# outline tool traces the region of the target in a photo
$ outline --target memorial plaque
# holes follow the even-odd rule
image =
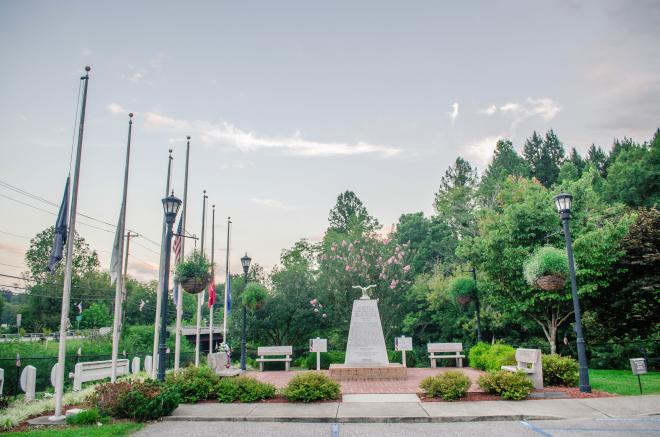
[[[345,365],[359,367],[369,367],[388,366],[388,360],[383,332],[376,299],[360,299],[354,301],[347,345],[346,354]]]
[[[323,339],[318,338],[314,339],[310,339],[309,342],[309,351],[312,352],[327,352],[327,339]]]
[[[637,375],[646,374],[647,372],[647,367],[646,362],[644,358],[633,358],[635,359],[630,359],[630,362],[632,370],[633,375]]]
[[[412,337],[396,337],[395,340],[395,351],[410,351],[413,349],[412,344]]]

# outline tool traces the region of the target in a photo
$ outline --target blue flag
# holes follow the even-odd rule
[[[231,310],[231,278],[232,277],[228,276],[227,281],[227,313],[229,314]]]
[[[64,245],[67,241],[68,221],[69,191],[69,187],[70,177],[68,177],[66,182],[65,189],[62,201],[55,226],[55,231],[52,250],[50,256],[48,264],[48,269],[50,273],[54,272],[57,265],[63,257],[63,251]]]

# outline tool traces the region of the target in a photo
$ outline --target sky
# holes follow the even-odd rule
[[[173,149],[173,190],[182,197],[186,135],[191,136],[187,231],[201,234],[203,189],[216,209],[215,274],[224,275],[226,219],[232,216],[231,270],[240,272],[240,258],[245,252],[268,270],[278,263],[281,252],[300,239],[319,241],[325,232],[329,210],[343,190],[353,190],[388,231],[403,213],[421,211],[431,215],[433,196],[447,167],[461,155],[483,172],[498,138],[510,138],[519,151],[531,132],[554,129],[565,146],[583,152],[593,143],[609,151],[614,137],[648,141],[660,122],[660,1],[562,1],[400,2],[396,1],[296,2],[163,1],[111,2],[1,0],[0,5],[0,183],[0,272],[15,276],[26,269],[23,258],[31,237],[54,223],[57,207],[7,188],[7,184],[59,205],[69,167],[80,79],[85,65],[91,66],[81,167],[78,211],[97,220],[79,217],[77,230],[98,252],[103,269],[109,267],[114,231],[119,212],[125,161],[128,112],[134,113],[126,225],[142,235],[132,241],[128,273],[142,280],[156,279],[168,152]],[[210,248],[211,222],[208,213],[206,248]]]

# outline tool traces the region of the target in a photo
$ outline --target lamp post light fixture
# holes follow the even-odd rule
[[[167,325],[168,303],[168,295],[172,236],[173,232],[173,225],[182,202],[173,194],[162,199],[166,225],[166,238],[164,248],[165,254],[164,273],[161,293],[160,332],[159,339],[158,368],[157,377],[159,381],[164,381],[165,375],[167,347],[166,346]]]
[[[554,198],[556,207],[562,221],[566,244],[572,293],[575,318],[575,329],[577,340],[577,347],[579,366],[579,388],[581,392],[588,393],[592,392],[589,383],[589,379],[585,343],[582,328],[580,307],[578,296],[571,236],[569,226],[570,212],[572,201],[572,194],[561,193]]]
[[[240,367],[244,372],[246,369],[246,324],[247,308],[245,304],[243,304],[242,309],[242,326],[241,349]],[[249,267],[251,262],[251,258],[246,253],[244,257],[241,258],[241,263],[243,268],[244,274],[244,291],[246,286],[247,287]]]

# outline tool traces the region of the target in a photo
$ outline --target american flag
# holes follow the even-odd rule
[[[178,264],[180,262],[181,254],[182,232],[182,219],[180,218],[178,227],[173,245],[173,249],[175,256],[175,264]]]
[[[213,277],[212,276],[211,281],[208,289],[209,295],[209,299],[208,304],[209,308],[212,308],[215,302],[216,298],[216,292],[215,281]]]

